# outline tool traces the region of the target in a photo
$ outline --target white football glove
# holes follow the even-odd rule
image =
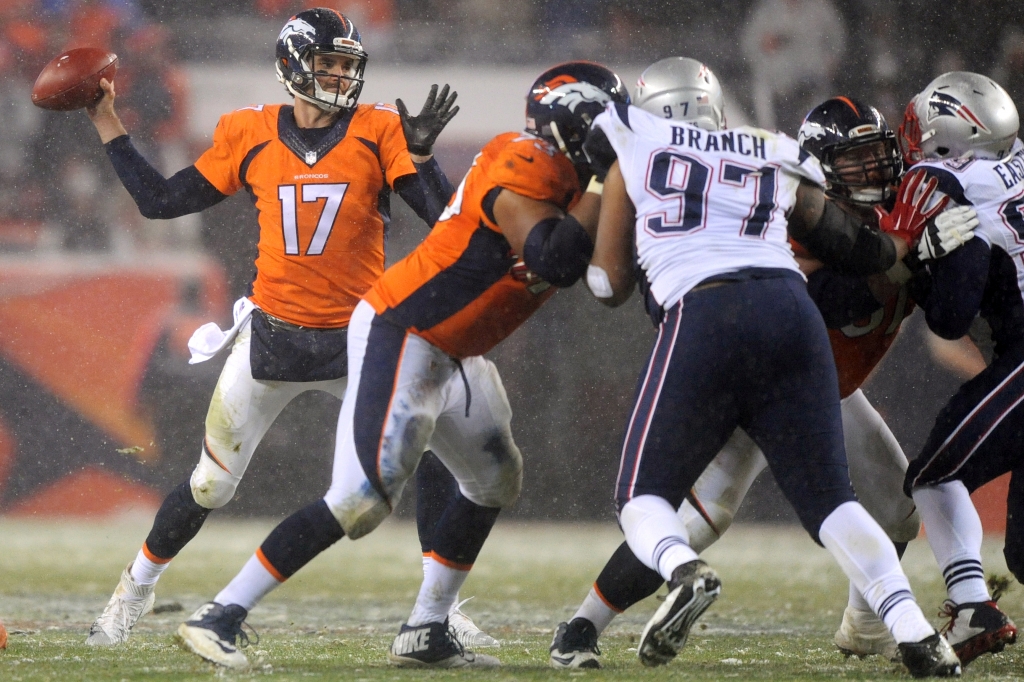
[[[974,237],[974,228],[980,223],[975,210],[969,206],[956,206],[946,210],[940,214],[930,223],[926,227],[918,246],[918,255],[921,260],[927,260],[941,257],[958,248]]]

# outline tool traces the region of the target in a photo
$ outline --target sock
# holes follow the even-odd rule
[[[591,622],[596,629],[598,637],[611,622],[621,611],[614,610],[607,601],[603,600],[597,590],[596,585],[590,589],[585,599],[571,619],[583,618]]]
[[[180,551],[200,530],[211,510],[196,503],[192,495],[190,481],[185,481],[174,488],[165,499],[157,513],[151,530],[146,539],[144,546],[147,557],[156,564],[162,561],[166,564],[177,555]]]
[[[886,623],[897,642],[918,642],[935,632],[917,605],[907,579],[901,570],[894,546],[878,525],[858,502],[846,502],[835,509],[821,524],[817,535],[874,612]]]
[[[616,550],[605,565],[594,584],[594,588],[598,597],[606,602],[609,607],[620,613],[653,594],[660,588],[664,581],[659,573],[644,565],[629,548],[628,543],[623,542]]]
[[[457,480],[431,451],[425,451],[416,470],[416,519],[418,535],[423,554],[428,555],[434,548],[432,544],[437,527],[447,508],[453,503],[459,491]]]
[[[140,550],[130,569],[130,573],[134,581],[140,585],[146,586],[155,584],[165,569],[169,566],[170,560],[162,560],[149,554],[145,545]]]
[[[425,561],[424,578],[413,610],[406,624],[412,626],[423,625],[429,623],[442,622],[448,617],[450,609],[471,567],[447,563],[435,555]]]
[[[344,536],[344,532],[325,501],[322,499],[294,513],[275,527],[261,545],[260,552],[271,568],[281,576],[282,581],[292,576],[301,568]]]
[[[991,599],[985,580],[980,554],[983,534],[982,524],[967,490],[962,481],[952,481],[934,486],[920,487],[913,490],[913,497],[925,526],[928,542],[945,579],[949,599],[958,604],[987,601]]]
[[[857,589],[855,585],[851,582],[849,586],[848,606],[849,608],[861,611],[874,611],[864,598],[861,592]]]
[[[644,565],[658,572],[664,580],[670,580],[673,570],[678,566],[698,558],[696,553],[688,544],[688,536],[685,524],[668,501],[656,495],[641,495],[629,500],[622,508],[619,514],[620,523],[630,549]]]
[[[278,573],[266,560],[260,549],[248,560],[241,570],[221,592],[216,595],[214,601],[221,605],[235,604],[240,605],[248,611],[255,607],[263,597],[284,582],[286,578]]]

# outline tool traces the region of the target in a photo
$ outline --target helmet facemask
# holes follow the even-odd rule
[[[333,112],[353,108],[358,101],[364,81],[363,75],[366,62],[366,54],[358,43],[353,43],[352,47],[338,46],[333,49],[315,45],[307,45],[297,51],[289,50],[294,56],[288,60],[293,66],[288,70],[291,77],[285,77],[281,62],[278,66],[279,78],[293,96],[309,102],[328,112]],[[315,70],[315,63],[318,55],[326,56],[335,55],[352,59],[352,67],[342,74],[330,74],[323,69]],[[331,81],[348,82],[348,86],[344,89],[331,87]],[[326,89],[321,81],[328,80]],[[336,44],[344,39],[335,39]]]
[[[840,200],[863,206],[870,206],[880,203],[889,197],[902,172],[903,164],[894,135],[888,131],[883,133],[876,132],[850,143],[825,148],[822,153],[821,164],[829,185],[829,194]]]

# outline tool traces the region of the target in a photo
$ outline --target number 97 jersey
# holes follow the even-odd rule
[[[677,303],[689,290],[709,277],[748,268],[781,268],[800,272],[788,243],[786,215],[792,209],[801,177],[823,186],[825,179],[818,161],[787,136],[751,127],[709,132],[681,121],[660,118],[636,107],[613,103],[593,123],[604,131],[615,150],[629,195],[636,209],[636,241],[639,264],[644,268],[654,298],[665,309]]]

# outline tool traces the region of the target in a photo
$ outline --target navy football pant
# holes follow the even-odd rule
[[[960,479],[971,493],[988,482],[1008,472],[1013,471],[1007,502],[1008,509],[1004,553],[1009,568],[1019,580],[1024,579],[1024,342],[1000,355],[980,374],[963,385],[937,416],[935,424],[921,453],[910,465],[905,480],[904,489],[908,496],[915,487],[933,485]]]
[[[676,508],[737,426],[741,426],[763,451],[773,475],[806,529],[816,541],[821,522],[842,503],[856,500],[849,480],[843,438],[837,375],[825,326],[798,273],[774,270],[772,276],[701,285],[666,313],[647,366],[639,380],[635,406],[625,434],[616,498],[619,509],[636,495],[659,495]]]

